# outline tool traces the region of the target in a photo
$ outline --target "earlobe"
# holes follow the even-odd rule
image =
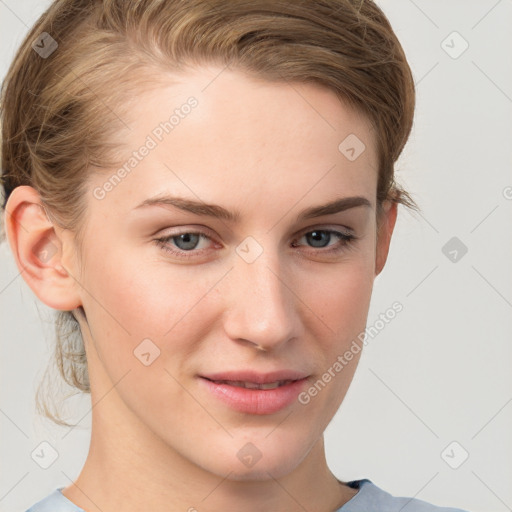
[[[382,207],[382,211],[378,220],[375,266],[375,276],[379,275],[383,269],[387,260],[392,235],[396,221],[397,215],[397,202],[385,201]]]
[[[69,268],[67,262],[62,261],[63,247],[62,230],[57,229],[47,216],[45,208],[38,193],[32,186],[19,186],[13,190],[6,205],[5,222],[5,229],[8,241],[18,268],[25,281],[40,300],[51,308],[61,310],[71,310],[81,305],[80,297],[77,291],[76,282],[70,274],[74,272],[74,268]]]

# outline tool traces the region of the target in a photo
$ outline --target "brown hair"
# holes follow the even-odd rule
[[[403,50],[386,17],[372,0],[152,0],[56,0],[34,25],[18,51],[2,86],[1,109],[2,137],[1,156],[3,209],[12,190],[19,185],[30,185],[38,191],[48,213],[58,225],[73,232],[79,256],[85,212],[86,181],[90,172],[112,167],[116,162],[113,135],[119,127],[121,110],[130,94],[157,77],[162,70],[179,72],[189,63],[216,63],[245,71],[264,80],[317,83],[327,87],[369,118],[376,134],[379,165],[377,205],[387,199],[417,210],[416,202],[394,181],[394,166],[409,136],[413,122],[415,95],[413,78]],[[85,392],[90,392],[86,357],[78,322],[71,311],[58,311],[56,319],[57,341],[54,360],[64,381],[72,387]],[[38,389],[38,410],[58,424],[69,425],[40,400],[41,384]]]

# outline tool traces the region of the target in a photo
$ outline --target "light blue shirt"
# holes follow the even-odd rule
[[[467,512],[460,509],[441,507],[436,506],[415,498],[395,497],[381,489],[368,479],[363,479],[347,482],[348,486],[360,490],[351,499],[335,512]],[[25,512],[85,512],[69,500],[60,492],[64,488],[61,487],[54,490],[50,495],[36,503]]]

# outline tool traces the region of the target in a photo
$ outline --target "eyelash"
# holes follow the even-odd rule
[[[301,233],[298,239],[302,238],[305,235],[315,232],[329,233],[330,234],[339,237],[340,243],[330,249],[318,248],[316,251],[313,247],[313,252],[330,255],[339,253],[349,247],[359,238],[352,234],[344,233],[339,231],[328,229],[311,229]],[[153,240],[165,251],[179,258],[186,259],[195,257],[204,250],[193,249],[189,251],[171,249],[169,243],[171,240],[184,234],[200,235],[200,237],[212,240],[211,237],[202,232],[194,231],[183,231]]]

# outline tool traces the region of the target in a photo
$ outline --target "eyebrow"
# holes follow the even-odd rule
[[[197,215],[208,216],[235,223],[241,219],[242,216],[239,210],[231,211],[226,209],[220,205],[210,204],[199,201],[174,196],[160,195],[145,200],[134,208],[134,210],[152,206],[171,206]],[[366,198],[362,196],[354,196],[335,199],[326,204],[307,208],[298,213],[296,220],[299,221],[336,213],[360,206],[372,207],[372,203]]]

